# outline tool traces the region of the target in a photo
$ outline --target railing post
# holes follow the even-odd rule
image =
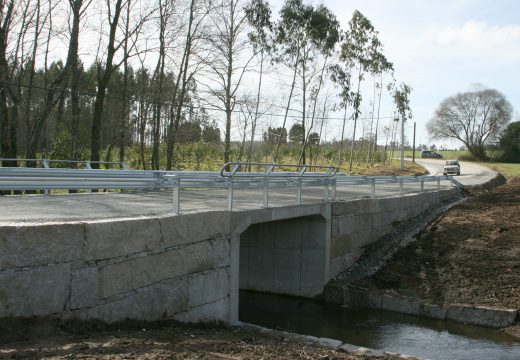
[[[437,191],[440,191],[440,177],[437,177]]]
[[[371,198],[375,198],[375,179],[371,178],[370,177],[371,187],[371,195],[370,193]]]
[[[172,193],[173,207],[173,211],[174,215],[179,215],[180,213],[180,178],[171,178],[170,183],[171,181],[172,187]]]
[[[234,180],[233,178],[229,178],[228,181],[228,192],[227,205],[228,211],[232,211],[233,209],[233,199],[234,193],[233,195],[234,189]]]
[[[403,196],[404,192],[404,186],[403,177],[400,177],[399,181],[400,183],[400,196]]]
[[[267,176],[264,176],[263,197],[263,208],[268,208],[269,206],[269,175],[265,175]]]
[[[324,189],[324,200],[325,202],[329,201],[330,196],[330,192],[329,183],[327,182],[325,182]]]
[[[331,195],[330,199],[331,201],[335,201],[336,199],[336,181],[335,179],[331,179]]]
[[[301,205],[301,201],[302,185],[302,181],[301,177],[296,179],[297,183],[296,201],[296,205]]]
[[[421,192],[424,192],[424,178],[421,178]]]

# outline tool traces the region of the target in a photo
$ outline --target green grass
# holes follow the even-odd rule
[[[515,177],[520,177],[520,164],[515,163],[499,163],[487,162],[485,163],[479,163],[481,164],[489,167],[505,176],[508,180]]]

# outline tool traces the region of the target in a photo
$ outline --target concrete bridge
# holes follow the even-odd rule
[[[97,319],[108,322],[130,319],[154,320],[166,317],[188,322],[221,321],[230,324],[238,322],[239,288],[308,297],[320,295],[326,283],[353,264],[361,255],[365,247],[393,230],[396,223],[412,218],[445,201],[451,201],[459,196],[457,189],[447,187],[443,189],[397,196],[328,202],[316,201],[297,205],[237,211],[200,211],[174,216],[164,214],[138,217],[59,221],[47,213],[52,221],[23,222],[21,218],[0,222],[0,318],[13,317],[49,316],[65,319]],[[0,202],[0,214],[10,212],[5,206],[10,200]]]

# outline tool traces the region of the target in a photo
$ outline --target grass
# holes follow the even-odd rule
[[[385,163],[378,163],[373,166],[367,168],[366,164],[358,165],[354,164],[352,171],[348,171],[348,163],[340,169],[340,172],[344,172],[350,175],[360,175],[383,176],[414,176],[423,175],[427,173],[426,169],[420,165],[407,161],[404,164],[404,168],[402,171],[400,168],[400,160],[394,160],[391,164]]]
[[[520,164],[516,163],[496,163],[489,162],[485,163],[479,163],[485,166],[487,166],[500,173],[503,175],[509,180],[515,177],[520,177]]]

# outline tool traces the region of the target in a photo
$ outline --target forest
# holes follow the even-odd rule
[[[387,60],[377,29],[359,10],[353,13],[346,28],[341,28],[339,20],[326,6],[307,3],[303,0],[285,0],[277,10],[266,0],[0,0],[0,158],[3,166],[36,166],[35,162],[18,160],[44,158],[78,160],[91,160],[94,168],[100,167],[98,161],[124,161],[138,169],[180,169],[213,170],[230,161],[280,162],[304,164],[329,164],[352,169],[353,163],[370,165],[386,161],[399,146],[399,123],[411,119],[409,102],[410,86],[395,79],[392,61]],[[381,116],[381,100],[384,96],[395,104],[394,116]]]

